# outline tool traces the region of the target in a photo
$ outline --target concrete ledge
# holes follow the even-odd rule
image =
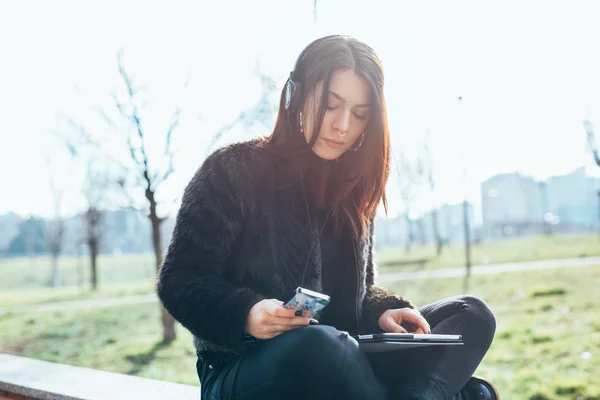
[[[200,399],[200,386],[185,385],[90,369],[49,362],[4,354],[0,354],[0,399],[4,396],[10,398],[18,399],[22,398],[27,399],[52,400],[122,400],[141,399],[150,400],[167,399],[196,400]]]

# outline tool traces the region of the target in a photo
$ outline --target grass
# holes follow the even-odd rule
[[[600,400],[600,394],[600,323],[597,312],[600,301],[600,266],[571,269],[564,269],[473,277],[469,292],[485,299],[496,314],[498,325],[495,341],[477,373],[492,379],[500,388],[503,398],[536,400],[563,399]],[[44,313],[6,314],[0,317],[0,351],[35,358],[188,384],[198,384],[195,369],[195,357],[189,333],[178,325],[178,339],[168,347],[160,343],[159,307],[153,304],[113,308]],[[419,305],[461,293],[462,279],[440,279],[414,282],[385,282],[387,286],[408,297]]]
[[[594,234],[576,234],[568,235],[541,236],[506,239],[473,244],[471,257],[473,265],[479,265],[531,261],[551,259],[576,258],[590,256],[600,256],[600,235]],[[431,246],[414,246],[408,254],[402,247],[393,247],[377,251],[377,258],[381,272],[389,272],[393,270],[408,269],[416,269],[422,267],[415,264],[411,266],[399,266],[398,263],[420,259],[431,259],[421,268],[428,269],[451,267],[459,267],[465,265],[465,249],[463,244],[456,244],[444,248],[441,256],[435,257],[435,248]]]
[[[51,259],[47,256],[32,257],[0,258],[0,291],[9,290],[34,289],[47,287],[51,270]],[[156,277],[153,254],[149,253],[145,254],[101,255],[98,259],[99,286],[116,283],[122,283],[148,281]],[[61,286],[87,288],[90,277],[89,261],[88,257],[60,257],[59,264]]]
[[[63,285],[58,288],[48,288],[47,283],[50,271],[50,257],[0,258],[0,308],[73,300],[94,299],[151,293],[154,289],[155,276],[153,254],[128,254],[119,256],[103,255],[99,257],[99,289],[95,292],[90,290],[88,261],[86,257],[61,257],[60,268]],[[596,235],[558,235],[549,237],[543,236],[482,243],[473,247],[473,264],[479,264],[527,261],[532,260],[589,256],[600,255],[600,238]],[[404,270],[419,269],[422,266],[399,266],[394,264],[400,261],[432,256],[434,249],[429,247],[415,247],[410,254],[405,254],[403,249],[397,248],[384,249],[375,253],[381,273]],[[460,245],[445,247],[443,255],[426,264],[421,268],[429,269],[460,266],[464,263],[464,248]]]
[[[161,335],[159,308],[156,304],[145,304],[79,311],[72,311],[7,314],[0,316],[0,352],[21,355],[27,357],[168,381],[199,385],[195,372],[195,353],[192,343],[192,337],[183,327],[177,326],[178,339],[168,346],[157,340]]]
[[[600,323],[597,312],[600,306],[600,266],[573,269],[566,269],[484,276],[477,276],[471,281],[469,293],[480,296],[490,305],[497,317],[497,331],[495,340],[484,361],[476,373],[491,378],[501,389],[502,397],[508,399],[546,400],[553,399],[580,399],[585,400],[600,399]],[[462,285],[462,279],[440,279],[413,283],[405,282],[387,283],[388,287],[392,288],[421,305],[458,293]]]
[[[99,286],[97,291],[92,291],[89,283],[90,275],[87,258],[67,257],[60,257],[59,268],[63,286],[52,288],[47,285],[50,269],[50,257],[40,257],[0,258],[0,308],[22,305],[40,304],[52,302],[126,296],[153,293],[155,276],[153,254],[127,254],[118,256],[104,255],[100,256],[98,260]]]
[[[9,308],[15,306],[22,306],[57,302],[117,297],[136,295],[148,294],[153,292],[155,288],[154,280],[137,282],[109,284],[99,287],[97,291],[91,291],[88,287],[82,288],[72,287],[50,288],[0,291],[0,308]]]

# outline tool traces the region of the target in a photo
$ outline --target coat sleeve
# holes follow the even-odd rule
[[[392,291],[375,285],[375,280],[377,269],[374,259],[373,239],[374,233],[374,223],[371,223],[369,228],[368,243],[368,253],[366,271],[366,291],[362,306],[363,311],[362,316],[362,323],[361,330],[365,333],[380,333],[384,331],[378,325],[378,321],[383,312],[389,309],[402,308],[408,307],[414,309],[414,305],[408,300],[399,295],[395,295]]]
[[[187,329],[198,338],[234,352],[241,352],[247,315],[253,305],[265,298],[249,288],[234,285],[228,281],[225,272],[235,242],[242,229],[244,220],[244,199],[246,194],[243,188],[247,171],[243,166],[242,157],[223,156],[226,149],[215,153],[208,158],[190,182],[185,190],[166,258],[161,268],[157,288],[157,293],[166,310]]]

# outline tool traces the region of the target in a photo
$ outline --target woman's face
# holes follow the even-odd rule
[[[333,72],[330,82],[325,114],[317,140],[312,148],[313,152],[321,158],[329,160],[336,159],[353,146],[363,132],[368,121],[370,108],[369,102],[370,94],[367,82],[361,77],[357,75],[350,69],[340,69]],[[304,135],[308,143],[311,139],[314,121],[320,104],[323,82],[320,82],[308,97],[303,109],[303,121]]]

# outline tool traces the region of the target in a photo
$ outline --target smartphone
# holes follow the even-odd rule
[[[290,308],[302,312],[302,316],[313,318],[316,318],[319,314],[328,304],[330,300],[330,296],[307,289],[300,287],[298,287],[295,291],[294,295],[288,302],[283,305],[284,308]]]

